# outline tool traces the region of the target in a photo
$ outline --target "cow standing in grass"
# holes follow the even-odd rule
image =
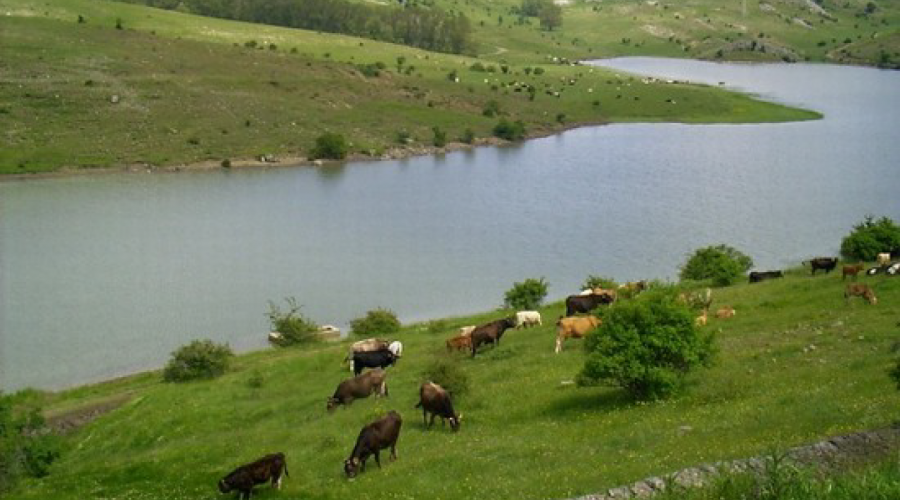
[[[344,461],[344,469],[346,476],[353,479],[359,472],[364,471],[368,457],[374,455],[376,463],[380,469],[380,450],[391,447],[390,460],[396,460],[396,446],[402,422],[400,415],[392,410],[386,416],[367,425],[360,432],[351,455]]]
[[[515,327],[515,320],[512,318],[503,318],[477,327],[473,330],[470,336],[471,340],[472,358],[476,355],[477,350],[479,346],[486,343],[490,343],[496,347],[499,343],[501,337],[506,330]]]
[[[424,382],[420,388],[420,400],[416,407],[417,408],[421,407],[423,411],[423,422],[427,429],[433,426],[434,420],[436,416],[441,417],[442,423],[449,419],[452,432],[458,431],[462,415],[457,415],[454,411],[449,393],[441,386],[432,382]],[[431,416],[430,422],[426,419],[429,412]]]
[[[255,485],[270,482],[273,487],[280,490],[282,475],[288,476],[285,455],[279,452],[265,456],[251,463],[239,467],[219,481],[218,485],[220,492],[225,493],[232,491],[238,491],[238,498],[245,498],[250,499],[252,490]]]

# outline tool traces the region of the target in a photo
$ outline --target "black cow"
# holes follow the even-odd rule
[[[808,261],[811,267],[811,274],[815,275],[816,271],[821,269],[828,273],[833,270],[836,266],[838,262],[838,258],[822,257],[816,257]]]
[[[335,391],[333,396],[327,400],[327,410],[332,411],[337,405],[349,405],[353,400],[357,399],[366,398],[373,393],[383,396],[388,396],[388,389],[386,383],[386,372],[379,367],[364,374],[342,381]]]
[[[389,350],[377,350],[379,351],[357,352],[353,352],[352,363],[354,374],[358,375],[362,372],[364,368],[384,368],[388,366],[394,365],[398,358]]]
[[[358,472],[365,471],[366,461],[370,455],[374,455],[376,463],[381,468],[379,454],[381,449],[391,448],[390,460],[396,459],[396,443],[399,436],[402,420],[399,414],[392,410],[384,417],[363,427],[359,434],[354,448],[349,458],[344,461],[344,473],[351,478],[356,476]]]
[[[457,431],[459,428],[461,415],[457,415],[453,409],[449,393],[439,385],[432,382],[424,382],[420,388],[420,400],[416,407],[417,408],[421,407],[423,411],[423,422],[427,429],[433,425],[436,416],[440,416],[442,420],[442,424],[449,419],[452,431]],[[430,423],[427,421],[427,413],[431,413]]]
[[[592,294],[590,295],[571,295],[566,298],[566,317],[579,313],[588,313],[597,307],[602,304],[611,304],[616,298],[609,294]]]
[[[280,489],[282,477],[282,472],[285,476],[289,476],[286,464],[285,455],[281,452],[267,455],[251,463],[239,467],[219,481],[218,486],[221,493],[227,493],[234,490],[238,491],[238,498],[250,498],[252,489],[256,485],[271,481],[272,486]]]
[[[749,283],[754,283],[763,281],[768,279],[783,278],[783,273],[780,269],[775,271],[753,272],[749,272]]]
[[[516,323],[513,317],[493,321],[475,328],[470,335],[472,352],[472,357],[474,357],[480,344],[490,343],[495,346],[499,345],[500,339],[505,331],[510,328],[514,328]]]

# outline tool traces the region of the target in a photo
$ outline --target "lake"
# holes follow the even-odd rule
[[[393,309],[404,323],[494,309],[514,282],[542,276],[550,283],[550,299],[576,292],[589,273],[625,280],[673,278],[691,250],[724,242],[750,254],[761,271],[789,266],[815,255],[836,255],[842,237],[868,213],[900,219],[900,73],[867,68],[801,64],[722,64],[649,58],[624,58],[597,63],[619,70],[726,86],[824,113],[824,120],[784,124],[730,125],[634,124],[587,127],[509,147],[492,147],[396,161],[354,162],[332,167],[145,174],[113,174],[0,183],[0,389],[8,391],[28,386],[56,389],[163,366],[172,350],[196,338],[209,338],[243,351],[266,347],[268,302],[293,296],[314,321],[345,327],[349,321],[378,306]]]

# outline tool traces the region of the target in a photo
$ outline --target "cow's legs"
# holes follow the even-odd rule
[[[375,450],[377,451],[374,452],[374,456],[376,463],[377,464],[379,468],[381,468],[380,461],[380,451]]]
[[[436,414],[432,412],[428,428],[430,428],[433,426]]]
[[[396,455],[396,440],[392,443],[391,448],[390,460],[396,460],[397,456]]]

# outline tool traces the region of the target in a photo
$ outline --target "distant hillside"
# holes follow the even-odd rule
[[[0,0],[0,47],[0,116],[4,144],[0,151],[0,173],[8,174],[91,168],[171,166],[204,162],[214,167],[227,160],[305,158],[317,137],[327,131],[343,134],[349,142],[351,156],[370,158],[428,152],[434,148],[436,127],[450,141],[489,141],[499,120],[522,121],[527,136],[550,133],[577,125],[618,121],[741,122],[816,119],[818,115],[703,86],[657,82],[617,91],[628,82],[604,70],[560,64],[497,63],[346,36],[215,19],[123,3],[93,0]],[[669,99],[678,101],[679,106],[659,105]]]

